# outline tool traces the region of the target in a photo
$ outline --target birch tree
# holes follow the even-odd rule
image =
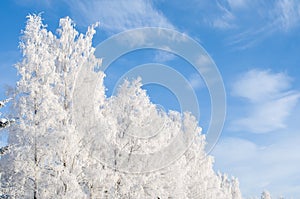
[[[92,38],[95,33],[94,26],[89,27],[85,34],[78,33],[72,20],[67,17],[60,20],[60,26],[56,34],[51,33],[42,22],[41,15],[29,15],[20,45],[23,55],[23,60],[16,65],[21,79],[17,83],[17,91],[14,106],[19,121],[9,129],[9,140],[10,150],[0,159],[2,173],[1,180],[1,188],[4,196],[15,198],[31,198],[35,199],[46,198],[183,198],[229,198],[237,199],[241,198],[237,180],[229,178],[223,174],[216,174],[213,169],[213,158],[205,154],[205,136],[201,134],[201,129],[198,125],[197,120],[189,113],[181,113],[174,111],[164,112],[151,102],[146,91],[142,89],[142,80],[125,81],[120,87],[116,95],[109,98],[105,97],[105,87],[103,83],[104,72],[99,71],[95,77],[99,78],[99,85],[95,95],[95,109],[100,128],[95,135],[88,130],[80,132],[79,124],[74,123],[73,113],[74,109],[73,105],[74,101],[73,94],[76,78],[82,68],[89,69],[94,74],[93,68],[101,64],[101,60],[95,57],[92,45]],[[172,161],[150,171],[131,174],[122,170],[125,162],[120,162],[120,155],[126,154],[127,163],[139,168],[139,164],[134,165],[136,157],[143,157],[164,150],[164,147],[170,145],[175,138],[186,134],[194,134],[195,138],[182,154],[178,154],[173,158],[166,155],[158,160],[170,159]],[[111,157],[107,157],[110,163],[95,158],[95,154],[105,154],[105,148],[100,148],[97,142],[101,136],[110,144],[114,152]],[[144,167],[151,168],[151,163],[145,163]],[[88,114],[84,120],[91,122]]]
[[[1,159],[1,167],[6,170],[1,180],[5,183],[4,189],[6,193],[14,198],[86,198],[81,185],[80,175],[83,162],[81,158],[85,156],[79,154],[80,148],[80,142],[82,135],[77,134],[72,123],[71,111],[72,87],[74,81],[77,68],[86,65],[90,65],[94,66],[100,62],[94,56],[91,44],[92,37],[95,32],[94,27],[90,27],[85,35],[79,34],[74,28],[73,22],[68,18],[61,19],[60,24],[59,35],[57,36],[48,31],[42,21],[41,17],[36,15],[30,15],[20,43],[20,47],[23,53],[23,61],[17,64],[17,68],[20,75],[20,79],[17,84],[17,97],[15,101],[15,108],[19,118],[18,124],[9,131],[9,143],[12,147],[9,153]]]
[[[86,176],[93,181],[94,189],[92,194],[95,198],[99,197],[114,198],[221,198],[231,198],[238,199],[242,198],[239,188],[238,182],[235,178],[229,179],[226,175],[220,174],[216,174],[213,169],[213,158],[207,155],[204,150],[205,144],[205,136],[201,134],[201,128],[197,126],[197,121],[191,114],[187,113],[181,114],[174,111],[167,113],[160,111],[150,100],[145,90],[141,89],[142,83],[140,78],[131,82],[127,80],[120,86],[116,95],[107,99],[102,107],[99,111],[99,121],[102,127],[100,133],[105,135],[105,139],[110,143],[112,148],[119,149],[111,158],[115,160],[113,165],[107,165],[98,161],[102,166],[86,168]],[[188,133],[189,130],[196,135],[195,139],[185,153],[174,161],[169,165],[165,165],[160,169],[149,172],[134,174],[123,172],[118,162],[121,150],[129,155],[140,154],[146,155],[163,149],[179,134]],[[90,150],[100,150],[106,150],[102,148],[91,147]],[[97,135],[89,135],[94,136],[93,140],[98,140]],[[146,139],[138,139],[145,138],[146,134],[151,136]],[[92,146],[97,146],[97,141]]]

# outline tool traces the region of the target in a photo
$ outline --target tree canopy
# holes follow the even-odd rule
[[[98,90],[95,94],[95,110],[100,127],[97,134],[79,130],[84,128],[75,123],[73,114],[74,108],[74,87],[79,71],[84,67],[90,70],[91,74],[97,73],[92,69],[101,63],[101,59],[97,59],[94,55],[95,50],[92,46],[92,39],[95,32],[95,26],[90,26],[85,34],[78,33],[72,20],[68,17],[61,19],[57,34],[51,33],[43,23],[40,15],[29,15],[20,45],[23,55],[23,60],[16,65],[20,78],[17,85],[14,103],[14,108],[19,121],[9,129],[9,136],[8,143],[11,149],[1,157],[1,191],[3,195],[13,198],[152,198],[223,198],[241,199],[238,180],[213,171],[213,158],[205,153],[205,136],[201,134],[201,129],[198,125],[196,119],[189,113],[181,114],[175,111],[165,112],[160,111],[150,100],[145,90],[141,88],[142,84],[141,80],[125,81],[121,86],[115,96],[109,98],[105,97],[105,87],[102,80],[105,76],[104,71],[98,71],[96,77],[100,79]],[[134,174],[121,171],[118,161],[122,151],[128,155],[128,163],[140,154],[150,154],[160,150],[165,146],[171,143],[175,137],[192,131],[196,136],[188,149],[171,164],[157,170],[150,172]],[[100,137],[105,138],[115,152],[110,158],[113,165],[107,164],[99,159],[95,158],[97,154],[104,154],[98,142]],[[150,139],[139,139],[131,135],[140,132],[150,132],[159,131],[158,135]],[[84,117],[89,121],[89,114]]]

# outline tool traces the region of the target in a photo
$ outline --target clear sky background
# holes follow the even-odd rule
[[[289,197],[300,198],[300,119],[300,2],[295,0],[198,0],[182,1],[178,0],[170,1],[164,0],[142,1],[130,0],[126,1],[92,0],[87,1],[73,0],[45,0],[41,1],[27,0],[1,1],[0,12],[0,99],[5,98],[5,91],[8,86],[14,86],[17,80],[16,71],[12,65],[22,58],[18,46],[21,30],[25,28],[26,16],[30,13],[38,13],[43,12],[44,23],[48,24],[48,28],[55,32],[60,18],[70,16],[75,22],[79,31],[84,32],[88,26],[100,20],[100,26],[97,30],[94,40],[95,45],[112,35],[127,29],[150,26],[172,28],[188,35],[200,43],[212,57],[218,67],[223,78],[227,94],[227,118],[221,138],[212,153],[215,157],[215,169],[238,177],[243,195],[247,197],[259,195],[262,190],[267,189],[276,197],[282,195]],[[196,74],[174,55],[162,52],[132,52],[118,60],[107,72],[106,84],[108,88],[107,95],[111,95],[114,82],[125,72],[133,66],[151,61],[173,66],[187,77],[196,91],[200,103],[201,119],[199,123],[203,128],[204,134],[209,122],[209,96],[201,78]],[[173,95],[169,92],[153,85],[145,85],[151,99],[167,109],[178,109],[178,105]],[[1,143],[5,142],[5,134],[1,133]]]

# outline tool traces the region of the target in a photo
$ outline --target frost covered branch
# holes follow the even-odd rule
[[[10,126],[11,124],[15,122],[15,119],[11,119],[3,118],[0,117],[0,129],[3,129]],[[0,108],[6,107],[4,106],[11,100],[13,99],[11,98],[8,99],[0,101]],[[1,113],[0,111],[0,115],[1,117]]]

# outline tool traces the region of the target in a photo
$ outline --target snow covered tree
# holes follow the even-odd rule
[[[17,85],[17,98],[15,102],[15,108],[20,119],[17,125],[10,130],[9,135],[9,143],[11,146],[11,152],[1,159],[1,167],[6,170],[2,178],[4,192],[14,198],[86,198],[80,184],[80,177],[82,161],[79,157],[81,135],[77,134],[71,118],[71,110],[72,86],[75,80],[78,67],[91,65],[93,67],[101,62],[94,57],[91,44],[92,37],[95,32],[93,27],[89,28],[85,35],[79,33],[75,30],[72,22],[69,18],[61,19],[60,23],[59,36],[55,36],[51,32],[47,31],[46,26],[42,24],[42,20],[40,16],[34,15],[29,15],[26,27],[24,31],[20,46],[23,53],[23,61],[17,64],[17,68],[20,75],[20,79]]]
[[[237,178],[233,178],[231,182],[232,185],[231,190],[232,198],[234,199],[238,199],[242,198],[242,196],[241,192],[239,188],[239,182]]]
[[[267,191],[263,191],[261,195],[261,199],[271,199],[271,196],[269,192]]]
[[[2,173],[1,178],[1,192],[12,198],[92,198],[216,198],[241,199],[241,194],[238,187],[238,181],[221,174],[216,174],[213,169],[213,158],[205,154],[205,136],[201,134],[201,130],[195,118],[189,113],[181,114],[175,111],[164,112],[151,102],[145,90],[141,89],[142,83],[141,79],[126,81],[121,85],[116,96],[109,98],[105,97],[103,81],[104,74],[101,70],[97,74],[92,69],[102,62],[94,56],[94,49],[92,45],[92,39],[95,32],[94,26],[90,27],[85,34],[80,34],[75,30],[73,22],[68,17],[60,20],[60,26],[56,35],[47,30],[39,15],[29,15],[20,46],[23,53],[23,60],[16,65],[21,78],[17,84],[16,95],[14,106],[19,122],[9,130],[9,140],[10,150],[0,160]],[[90,71],[93,77],[100,79],[98,89],[95,95],[97,121],[101,125],[96,134],[88,129],[81,131],[82,127],[74,122],[73,114],[74,108],[73,92],[79,71],[83,68]],[[159,161],[150,163],[145,161],[143,165],[134,164],[150,154],[158,154],[176,139],[193,133],[196,137],[182,153],[176,155],[176,149],[169,151],[168,155],[157,157]],[[97,142],[103,138],[109,143],[114,153],[109,157],[105,157],[105,149]],[[121,170],[125,169],[141,169],[141,173],[133,174]],[[107,162],[95,158],[95,154],[101,154]],[[88,113],[84,119],[91,122]]]
[[[238,199],[242,198],[237,179],[228,179],[226,175],[217,175],[213,170],[213,158],[205,154],[205,138],[201,133],[201,128],[198,127],[196,119],[188,113],[183,114],[173,111],[166,113],[158,109],[150,100],[142,86],[141,79],[138,79],[131,82],[127,80],[122,84],[118,90],[117,95],[106,100],[104,104],[100,107],[98,118],[101,125],[101,132],[114,150],[115,152],[109,163],[100,163],[94,159],[94,166],[90,166],[85,169],[85,175],[92,185],[93,189],[89,190],[94,197],[107,198],[231,198]],[[134,155],[142,154],[147,155],[164,149],[164,147],[169,145],[176,136],[190,132],[194,132],[197,136],[185,153],[177,158],[172,163],[154,171],[136,174],[131,174],[123,171],[120,155],[128,154],[128,166],[132,160],[134,166]],[[98,148],[97,140],[104,139],[95,135],[90,135],[95,142],[91,143],[90,153],[101,154],[102,148]],[[93,160],[92,156],[89,160]]]

